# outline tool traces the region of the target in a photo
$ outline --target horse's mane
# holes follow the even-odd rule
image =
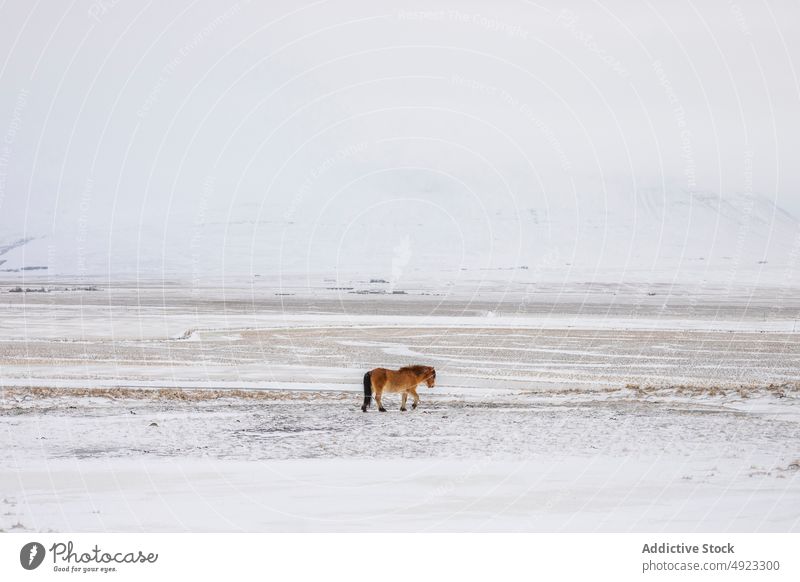
[[[434,369],[430,366],[414,365],[409,366],[405,366],[398,371],[410,371],[417,374],[422,374],[428,371]]]

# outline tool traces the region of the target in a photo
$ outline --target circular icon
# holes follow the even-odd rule
[[[34,570],[43,562],[45,555],[45,549],[43,545],[37,542],[29,542],[23,546],[20,552],[20,562],[23,568],[27,570]]]

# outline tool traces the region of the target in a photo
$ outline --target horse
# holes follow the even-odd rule
[[[401,411],[406,411],[406,404],[409,393],[413,398],[412,409],[416,409],[419,402],[419,397],[416,391],[417,386],[424,382],[430,388],[434,387],[436,376],[435,368],[428,366],[413,365],[401,368],[397,370],[390,370],[382,368],[376,368],[365,373],[363,378],[364,394],[364,400],[361,409],[365,413],[371,402],[374,387],[374,395],[380,412],[386,412],[381,401],[383,391],[400,392],[402,396]]]

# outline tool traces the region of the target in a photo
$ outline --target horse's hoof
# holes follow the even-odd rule
[[[404,412],[408,410],[404,407],[399,409],[401,410],[399,411],[403,411]]]
[[[415,403],[413,406],[412,404],[412,409],[416,409],[417,407],[417,406]]]
[[[379,411],[382,412],[386,412],[386,409],[384,408],[379,408]]]
[[[366,413],[367,410],[365,406],[362,406],[361,408],[362,412]]]

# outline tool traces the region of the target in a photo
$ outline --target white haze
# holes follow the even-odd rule
[[[0,270],[47,265],[46,275],[195,277],[285,273],[321,277],[383,276],[399,284],[412,274],[408,265],[452,279],[466,272],[496,268],[495,278],[608,279],[790,281],[798,260],[800,109],[798,10],[796,3],[676,2],[432,2],[238,2],[30,2],[13,0],[0,7],[0,247],[33,236],[33,240],[0,255]]]

